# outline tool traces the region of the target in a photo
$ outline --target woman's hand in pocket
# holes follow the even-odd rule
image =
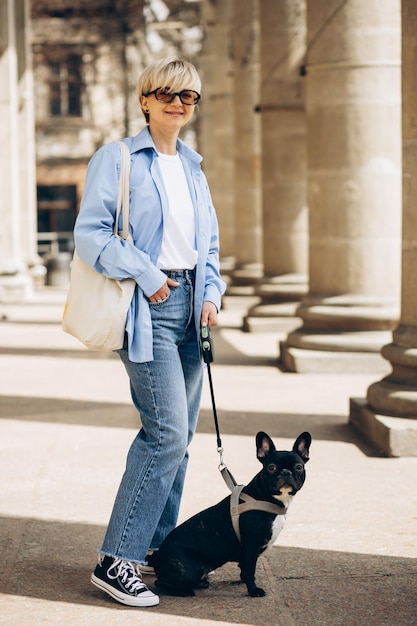
[[[166,281],[160,289],[148,298],[149,302],[153,303],[162,301],[168,298],[170,291],[170,287],[178,287],[180,283],[168,277]]]

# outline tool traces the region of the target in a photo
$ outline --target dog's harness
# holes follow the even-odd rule
[[[247,494],[242,492],[244,485],[236,485],[233,489],[230,499],[230,510],[233,528],[239,543],[241,540],[239,521],[240,514],[250,511],[258,510],[274,514],[275,515],[285,515],[288,509],[272,502],[262,501],[257,500]],[[239,503],[239,500],[243,500],[243,503]]]

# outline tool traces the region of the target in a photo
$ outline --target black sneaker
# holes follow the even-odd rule
[[[114,599],[123,604],[136,607],[147,607],[154,606],[159,604],[159,597],[151,591],[148,588],[143,582],[136,564],[117,558],[113,558],[106,555],[101,558],[91,577],[91,582],[97,587],[108,594]]]

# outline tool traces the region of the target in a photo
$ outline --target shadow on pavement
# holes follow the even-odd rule
[[[47,357],[63,359],[86,359],[90,360],[115,359],[119,358],[115,352],[90,350],[85,348],[80,343],[75,347],[70,349],[64,348],[59,344],[55,345],[32,346],[0,345],[0,355],[29,356]],[[269,356],[257,356],[249,355],[244,352],[239,350],[223,337],[220,328],[213,334],[213,343],[214,347],[215,363],[221,365],[258,366],[262,365],[274,367],[280,369],[278,346],[278,338],[276,344],[277,354],[275,357]],[[27,322],[14,322],[13,324],[21,324],[27,327],[33,326],[36,334],[36,326],[42,325],[46,326],[50,326],[51,322],[40,322],[27,324]]]
[[[113,352],[103,351],[91,351],[83,348],[77,349],[62,349],[61,347],[53,348],[47,347],[37,348],[6,346],[2,346],[0,349],[0,355],[26,356],[45,357],[52,357],[62,359],[90,359],[94,360],[101,359],[117,359],[119,358],[117,354]]]
[[[315,414],[290,414],[217,410],[221,435],[239,435],[252,437],[260,430],[266,431],[271,437],[292,438],[305,430],[309,430],[314,438],[329,441],[341,441],[354,444],[369,456],[379,456],[377,452],[367,445],[349,424],[347,416],[337,415],[327,415],[323,417]],[[136,411],[131,404],[104,403],[66,399],[0,396],[0,418],[51,423],[106,427],[129,428],[135,429],[140,427]],[[197,432],[215,434],[215,428],[212,410],[201,409]]]
[[[296,624],[307,624],[311,626],[356,626],[366,624],[377,626],[410,626],[415,623],[415,591],[417,580],[417,562],[412,559],[284,547],[274,547],[267,558],[263,557],[258,561],[257,582],[267,593],[266,597],[253,599],[247,596],[245,587],[237,583],[239,572],[236,564],[228,564],[214,573],[209,589],[197,591],[195,598],[175,598],[162,595],[160,605],[150,610],[161,615],[179,616],[231,623],[268,626],[286,626]],[[96,548],[101,541],[104,530],[101,526],[24,518],[0,517],[2,553],[2,570],[1,593],[36,598],[43,600],[103,607],[115,611],[141,611],[118,605],[94,588],[89,581]],[[147,582],[152,589],[154,580],[150,577]]]

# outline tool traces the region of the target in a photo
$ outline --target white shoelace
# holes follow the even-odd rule
[[[108,577],[112,579],[120,578],[122,583],[131,594],[147,588],[131,562],[116,558],[107,572]],[[114,575],[112,572],[114,569]]]

